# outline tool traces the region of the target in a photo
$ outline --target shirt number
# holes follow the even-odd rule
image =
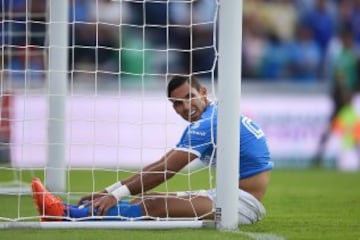
[[[251,119],[248,118],[243,116],[242,118],[242,122],[245,127],[258,139],[264,136],[264,132],[258,126],[253,123]]]

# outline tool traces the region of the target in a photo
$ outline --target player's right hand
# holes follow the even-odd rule
[[[109,209],[117,204],[118,201],[117,200],[113,195],[109,194],[107,194],[107,195],[100,198],[95,199],[90,203],[92,207],[89,210],[89,217],[93,211],[98,216],[106,216]]]
[[[103,191],[95,193],[92,193],[84,196],[79,199],[78,204],[80,206],[84,207],[89,206],[92,201],[98,198],[100,198],[108,194],[105,189],[104,191],[103,189]]]

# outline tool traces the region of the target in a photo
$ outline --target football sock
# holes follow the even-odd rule
[[[107,215],[110,216],[121,216],[130,218],[134,218],[142,216],[142,210],[140,206],[140,204],[131,204],[127,201],[121,201],[118,205],[109,209]]]
[[[143,215],[142,210],[140,206],[140,204],[130,204],[129,201],[120,201],[117,205],[109,209],[106,216],[121,216],[130,218],[134,218],[139,217]],[[67,215],[72,218],[83,218],[88,217],[88,214],[90,210],[91,206],[80,208],[78,206],[70,205],[65,205],[65,208],[67,212],[68,213],[64,215]],[[96,216],[96,210],[94,210],[94,216]]]

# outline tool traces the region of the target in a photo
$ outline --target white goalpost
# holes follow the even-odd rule
[[[1,8],[1,50],[0,54],[1,98],[10,95],[12,99],[9,116],[1,121],[7,120],[10,124],[11,136],[5,144],[10,152],[9,162],[4,164],[0,161],[0,229],[33,228],[68,229],[77,228],[158,229],[215,227],[219,230],[238,230],[237,206],[238,202],[239,137],[241,73],[242,20],[243,0],[216,0],[211,1],[175,0],[113,0],[73,1],[43,0],[38,2],[27,0],[25,6],[18,6],[12,0]],[[169,192],[216,188],[215,220],[201,220],[201,216],[192,218],[167,218],[148,221],[129,219],[131,221],[77,221],[41,222],[34,205],[28,187],[33,176],[41,178],[48,189],[68,204],[74,204],[80,196],[101,190],[108,185],[138,171],[160,157],[175,146],[187,124],[174,111],[166,98],[166,85],[172,75],[194,75],[209,88],[209,96],[218,102],[219,108],[217,133],[217,165],[214,173],[210,167],[195,162],[196,167],[186,168],[174,177],[182,180],[182,186],[178,185],[171,180],[160,186],[160,191]],[[10,190],[2,183],[9,180],[23,184]],[[165,18],[161,23],[160,12],[154,14],[158,17],[151,21],[151,11],[163,9]]]
[[[238,228],[238,217],[237,213],[238,195],[237,191],[238,187],[239,152],[240,130],[239,118],[240,114],[241,65],[242,27],[242,1],[230,1],[222,0],[219,13],[219,61],[218,96],[219,102],[218,129],[217,134],[218,138],[217,147],[217,156],[220,160],[217,163],[216,172],[217,176],[216,193],[216,216],[217,228],[223,230],[233,230]]]
[[[66,103],[68,84],[68,55],[67,51],[68,47],[68,16],[69,2],[67,1],[49,0],[49,57],[48,82],[48,99],[49,105],[48,116],[48,147],[46,173],[46,178],[47,186],[50,190],[58,192],[64,192],[66,189],[66,172],[65,149],[65,121]]]

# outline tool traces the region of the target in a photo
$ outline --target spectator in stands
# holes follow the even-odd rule
[[[265,24],[269,25],[268,26],[268,31],[274,32],[282,41],[288,41],[292,39],[295,31],[297,19],[298,18],[295,6],[293,0],[272,0],[270,1],[264,1],[263,6]]]
[[[334,14],[331,9],[332,5],[331,6],[332,2],[327,0],[315,0],[315,4],[313,9],[312,9],[303,16],[302,17],[303,21],[313,30],[315,40],[321,49],[323,54],[324,54],[329,43],[335,32],[335,27],[336,19]]]
[[[289,66],[288,66],[290,54],[289,53],[289,45],[282,42],[280,38],[274,32],[270,32],[268,36],[269,40],[266,46],[263,57],[260,69],[260,74],[261,78],[269,80],[275,80],[284,79],[289,77]]]
[[[4,0],[0,6],[2,17],[2,24],[0,24],[0,42],[1,44],[22,45],[25,40],[25,32],[26,28],[25,21],[25,12],[26,0]]]
[[[360,0],[355,0],[354,3],[353,10],[351,15],[351,19],[352,31],[353,31],[355,40],[358,48],[360,48]]]
[[[89,5],[87,1],[85,0],[71,0],[69,3],[69,22],[73,24],[75,22],[84,22],[89,21]]]
[[[208,72],[208,77],[211,76],[211,72],[214,65],[215,59],[215,54],[216,43],[213,38],[215,25],[216,15],[216,0],[198,0],[193,3],[193,22],[192,35],[193,33],[192,42],[192,56],[193,54],[192,60],[193,64],[191,72],[195,72],[195,74],[199,72]]]
[[[7,65],[12,71],[8,71],[9,77],[13,82],[14,86],[24,88],[27,86],[38,86],[42,84],[45,79],[45,69],[43,53],[41,48],[34,47],[30,47],[26,49],[19,49],[14,56],[8,59]]]
[[[74,51],[74,68],[80,70],[99,70],[116,72],[119,70],[118,55],[118,50],[120,42],[120,24],[123,22],[127,22],[129,15],[126,3],[107,0],[101,0],[97,1],[73,1],[72,6],[75,10],[72,17],[75,22],[74,34],[71,38],[75,46]],[[88,23],[81,23],[84,21]]]
[[[183,73],[188,74],[191,72],[200,76],[200,72],[203,77],[209,77],[215,61],[215,43],[213,38],[216,15],[216,0],[199,0],[192,2],[183,2],[171,1],[169,7],[170,14],[169,17],[170,24],[176,25],[176,27],[169,27],[170,39],[169,45],[178,51],[172,51],[172,55],[176,58],[177,62],[170,66],[170,71],[173,73]],[[182,67],[180,70],[178,66]]]
[[[260,71],[259,73],[261,63],[267,42],[267,40],[264,26],[258,17],[259,16],[249,13],[244,13],[243,18],[243,42],[242,53],[243,57],[242,62],[243,66],[242,70],[242,74],[244,78],[260,78]]]
[[[351,26],[352,17],[354,5],[353,1],[339,1],[337,8],[336,23],[336,29],[339,30],[345,25],[349,25]]]
[[[175,50],[169,51],[169,72],[174,74],[189,73],[190,71],[189,51],[191,47],[191,34],[192,30],[190,26],[191,22],[191,11],[190,11],[192,3],[190,2],[170,1],[169,8],[169,22],[171,26],[169,26],[169,47]]]
[[[304,82],[309,82],[314,83],[319,77],[319,71],[322,58],[321,57],[321,51],[319,47],[314,40],[312,30],[305,24],[299,23],[297,27],[295,37],[291,44],[289,49],[290,59],[289,58],[290,66],[290,75],[293,79],[298,80]]]
[[[38,0],[34,1],[30,1],[26,6],[30,9],[30,13],[26,16],[27,19],[28,29],[26,30],[31,32],[30,37],[30,41],[26,43],[29,44],[39,46],[45,46],[46,34],[45,34],[47,26],[46,27],[47,16],[46,12],[47,8],[47,1],[45,0]]]
[[[166,28],[168,16],[167,8],[168,4],[166,0],[160,0],[156,1],[147,1],[133,2],[129,3],[129,12],[130,10],[132,15],[130,23],[144,28],[145,35],[148,41],[147,44],[151,44],[145,47],[151,47],[159,49],[166,49],[166,41],[167,35]]]

